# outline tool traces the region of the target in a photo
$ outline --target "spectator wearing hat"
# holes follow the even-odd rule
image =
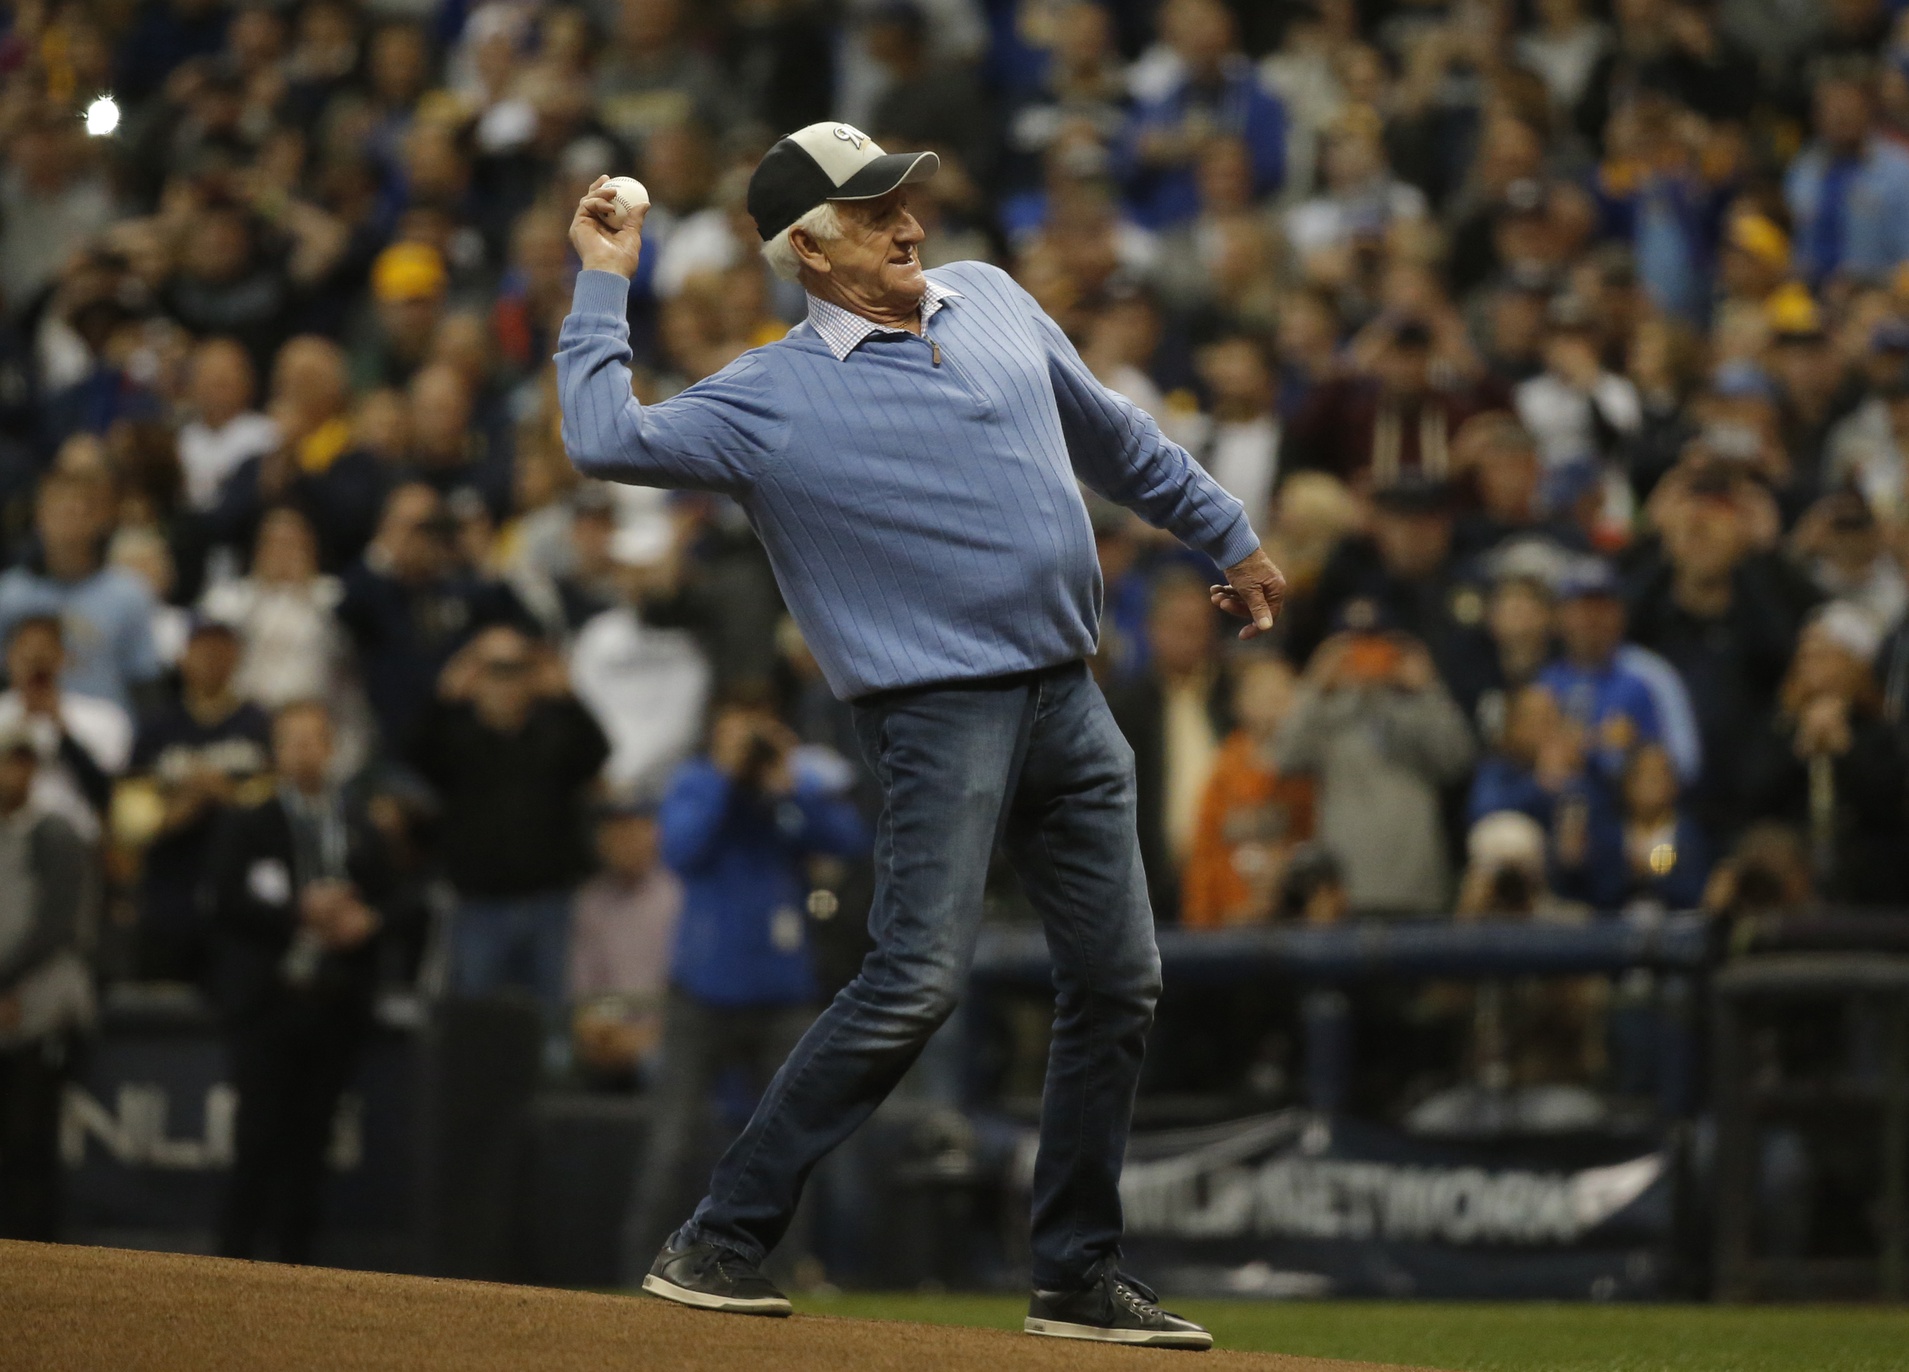
[[[1519,418],[1534,439],[1544,466],[1553,470],[1582,461],[1601,466],[1615,457],[1623,444],[1642,428],[1642,403],[1636,387],[1629,379],[1604,368],[1599,356],[1595,325],[1587,303],[1572,297],[1558,297],[1549,309],[1543,349],[1544,371],[1514,387],[1513,402]]]
[[[151,634],[152,596],[144,582],[121,568],[104,565],[105,542],[114,517],[109,493],[101,481],[54,470],[41,480],[34,506],[38,550],[0,576],[0,638],[10,638],[15,625],[25,618],[52,616],[66,625],[63,685],[71,691],[109,701],[129,711],[137,695],[157,679],[162,669]]]
[[[1773,344],[1768,351],[1768,366],[1777,390],[1780,442],[1791,466],[1787,481],[1776,483],[1791,522],[1823,489],[1828,443],[1834,428],[1854,409],[1861,392],[1845,373],[1844,365],[1825,328],[1822,307],[1798,284],[1792,283],[1774,294],[1767,309]]]
[[[575,1059],[590,1077],[607,1083],[641,1079],[661,1041],[671,945],[684,903],[681,879],[661,862],[656,803],[647,799],[622,799],[599,808],[594,826],[598,871],[577,890],[571,914],[567,992],[571,1010],[571,1037]]]
[[[1491,410],[1468,421],[1457,436],[1453,453],[1457,475],[1468,484],[1477,504],[1457,514],[1454,529],[1454,556],[1462,564],[1476,568],[1480,560],[1511,540],[1536,537],[1574,551],[1589,552],[1588,532],[1572,519],[1555,517],[1557,512],[1569,509],[1568,490],[1557,478],[1563,469],[1546,470],[1532,436],[1513,415]]]
[[[1824,497],[1808,510],[1790,535],[1789,550],[1793,559],[1804,568],[1817,589],[1826,599],[1853,607],[1871,620],[1879,639],[1893,631],[1909,607],[1909,587],[1900,564],[1888,548],[1885,534],[1864,496],[1852,490],[1838,490]]]
[[[1646,744],[1663,744],[1671,755],[1683,782],[1692,782],[1702,773],[1702,743],[1687,692],[1672,666],[1656,654],[1625,642],[1627,612],[1615,570],[1599,559],[1586,559],[1569,568],[1560,581],[1556,622],[1563,653],[1537,674],[1536,682],[1553,693],[1565,712],[1585,730],[1591,761],[1602,779],[1614,788],[1633,749]]]
[[[1192,852],[1203,798],[1223,743],[1232,729],[1230,669],[1220,655],[1218,626],[1203,582],[1187,572],[1168,572],[1156,581],[1147,611],[1147,665],[1138,679],[1109,693],[1109,708],[1134,753],[1137,829],[1155,920],[1164,924],[1179,919],[1182,871]]]
[[[1351,625],[1321,644],[1308,664],[1297,704],[1280,734],[1274,760],[1281,774],[1314,778],[1318,838],[1343,864],[1354,909],[1398,912],[1442,910],[1451,893],[1451,876],[1441,812],[1441,790],[1462,780],[1473,762],[1474,743],[1465,719],[1440,682],[1431,655],[1422,644],[1402,634],[1386,633],[1373,614],[1364,625]],[[1348,607],[1348,622],[1369,601]]]
[[[1817,79],[1812,95],[1813,139],[1787,168],[1784,189],[1795,231],[1794,267],[1812,284],[1821,284],[1839,276],[1875,280],[1909,258],[1909,154],[1875,130],[1873,86],[1868,71],[1846,63],[1832,67]]]
[[[390,482],[390,472],[357,441],[350,415],[351,396],[344,352],[331,339],[300,334],[280,349],[273,368],[272,394],[268,408],[279,433],[279,442],[269,451],[241,462],[221,486],[215,507],[202,518],[203,537],[210,544],[240,550],[252,548],[267,510],[285,504],[301,511],[318,537],[321,563],[327,571],[340,572],[361,554],[372,534]]]
[[[1457,671],[1464,640],[1480,622],[1484,604],[1481,588],[1466,578],[1454,559],[1454,493],[1449,485],[1413,472],[1373,493],[1368,533],[1343,538],[1329,557],[1313,595],[1294,604],[1288,646],[1296,656],[1308,658],[1354,602],[1372,606],[1385,626],[1404,632],[1429,648],[1443,676]]]
[[[1774,534],[1776,517],[1766,492],[1727,470],[1713,467],[1673,470],[1653,493],[1652,513],[1661,535],[1661,559],[1644,566],[1630,598],[1630,639],[1670,662],[1683,682],[1696,717],[1706,765],[1691,799],[1699,818],[1719,834],[1733,829],[1742,800],[1737,777],[1745,740],[1771,714],[1803,620],[1817,594],[1781,557],[1756,546]]]
[[[1854,488],[1877,515],[1892,519],[1909,510],[1909,321],[1890,319],[1878,327],[1871,340],[1872,358],[1891,362],[1893,373],[1872,384],[1870,395],[1830,432],[1825,453],[1825,485],[1830,488]]]
[[[141,976],[154,980],[199,982],[207,971],[208,937],[199,900],[217,816],[223,807],[250,799],[247,789],[270,769],[270,719],[259,706],[244,699],[234,687],[243,649],[233,628],[217,620],[196,620],[178,664],[178,694],[141,721],[122,793],[147,795],[158,812],[156,824],[147,835],[140,866],[137,961]]]
[[[1517,545],[1493,560],[1495,573],[1485,598],[1481,623],[1458,638],[1446,683],[1480,739],[1490,744],[1501,738],[1509,702],[1553,658],[1555,613],[1552,584],[1543,567],[1524,564],[1541,556],[1548,562],[1553,554],[1546,544]],[[1522,555],[1527,547],[1534,551],[1530,559]]]
[[[62,1182],[57,1140],[64,1082],[71,1062],[72,1035],[92,1021],[94,979],[81,954],[82,940],[97,893],[93,859],[87,845],[63,819],[40,808],[33,800],[39,747],[18,718],[0,724],[0,1237],[45,1242],[58,1240]]]
[[[1233,667],[1233,715],[1239,724],[1222,745],[1205,790],[1184,873],[1180,923],[1198,929],[1267,922],[1273,917],[1292,851],[1314,834],[1311,781],[1283,776],[1272,763],[1280,731],[1293,709],[1298,681],[1290,665],[1280,657],[1258,655],[1238,661]]]
[[[398,242],[383,250],[371,265],[372,312],[356,329],[351,350],[351,378],[356,386],[404,386],[429,357],[432,340],[443,315],[450,277],[441,252],[427,243]]]
[[[231,1079],[238,1092],[233,1164],[219,1226],[218,1246],[224,1257],[255,1257],[264,1249],[281,1262],[310,1262],[322,1218],[325,1160],[338,1103],[354,1072],[368,1031],[391,867],[380,833],[345,795],[335,775],[328,713],[320,701],[284,707],[273,720],[271,737],[276,790],[256,803],[223,812],[212,840],[205,881],[215,943],[212,988],[226,1028]]]
[[[1117,156],[1128,198],[1145,227],[1162,230],[1194,216],[1198,207],[1194,167],[1206,140],[1217,135],[1241,139],[1251,152],[1253,197],[1261,198],[1281,187],[1285,168],[1286,116],[1281,101],[1261,84],[1250,60],[1239,50],[1236,20],[1221,0],[1168,0],[1158,20],[1162,42],[1174,60],[1155,63],[1149,78],[1135,80],[1135,106]]]
[[[1831,901],[1863,905],[1898,905],[1909,895],[1909,869],[1902,840],[1908,764],[1900,735],[1885,720],[1872,666],[1880,643],[1872,621],[1853,607],[1834,603],[1819,611],[1802,634],[1770,718],[1747,736],[1741,777],[1748,815],[1792,824],[1805,834],[1818,892]]]
[[[1720,308],[1735,304],[1760,310],[1791,272],[1792,246],[1788,234],[1768,215],[1745,210],[1731,216],[1724,227],[1716,277]]]

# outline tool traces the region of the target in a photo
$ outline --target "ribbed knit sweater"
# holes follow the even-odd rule
[[[632,398],[624,278],[608,272],[581,271],[556,353],[566,449],[581,473],[623,483],[721,492],[739,501],[765,546],[785,600],[835,694],[845,699],[908,686],[1008,675],[1078,659],[1094,651],[1102,591],[1094,538],[1077,480],[1228,567],[1259,546],[1244,510],[1141,410],[1099,384],[1061,331],[1008,274],[967,261],[928,273],[951,294],[918,335],[875,333],[839,359],[807,322],[665,402],[645,407]]]

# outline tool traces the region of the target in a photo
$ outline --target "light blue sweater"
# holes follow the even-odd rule
[[[999,269],[970,261],[935,270],[929,278],[955,294],[929,319],[925,334],[876,333],[840,360],[808,322],[662,404],[641,406],[631,397],[624,278],[605,272],[580,272],[557,354],[566,449],[585,475],[634,484],[719,491],[739,501],[763,542],[788,605],[834,692],[843,699],[913,685],[991,677],[1052,666],[1090,654],[1096,645],[1101,586],[1093,534],[1075,478],[1228,567],[1259,546],[1244,510],[1139,408],[1104,388],[1030,296]]]

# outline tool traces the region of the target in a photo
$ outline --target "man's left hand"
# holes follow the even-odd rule
[[[1228,585],[1210,587],[1210,597],[1216,607],[1238,618],[1250,621],[1240,630],[1239,639],[1246,640],[1272,629],[1281,611],[1286,590],[1286,578],[1261,548],[1246,558],[1226,569]]]

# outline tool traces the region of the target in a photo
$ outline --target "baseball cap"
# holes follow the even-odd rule
[[[382,303],[438,297],[448,285],[448,274],[441,254],[429,244],[406,242],[389,246],[377,256],[372,266],[371,281],[374,297]]]
[[[1620,598],[1620,584],[1616,573],[1609,563],[1600,558],[1587,557],[1578,560],[1559,576],[1556,593],[1560,600],[1591,598]]]
[[[747,207],[764,242],[773,238],[824,201],[877,199],[904,184],[927,180],[939,169],[939,157],[931,152],[888,154],[864,132],[846,123],[825,121],[812,124],[778,141],[760,161],[748,184]]]
[[[1453,493],[1449,484],[1429,476],[1421,471],[1408,469],[1400,474],[1394,481],[1373,491],[1371,497],[1375,506],[1389,512],[1403,514],[1442,514],[1450,511]]]
[[[1790,257],[1790,243],[1782,229],[1767,216],[1755,213],[1744,213],[1732,220],[1729,226],[1727,239],[1729,246],[1743,252],[1769,267],[1780,269],[1786,265]]]

